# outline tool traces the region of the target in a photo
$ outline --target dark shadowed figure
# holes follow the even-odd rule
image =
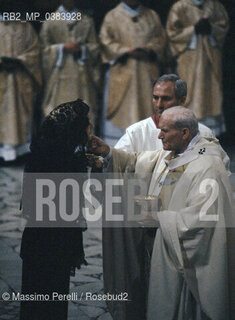
[[[26,226],[23,234],[21,250],[21,258],[23,259],[22,294],[40,294],[49,295],[51,300],[53,291],[62,294],[69,294],[69,282],[71,270],[76,267],[80,268],[81,264],[86,264],[84,257],[82,233],[85,229],[84,225],[79,222],[72,227],[55,228],[49,227],[43,228]],[[25,173],[55,173],[86,172],[88,163],[84,150],[92,127],[88,117],[89,107],[79,99],[75,101],[62,104],[55,108],[43,121],[41,131],[31,144],[31,153],[25,168]],[[67,319],[68,301],[42,301],[38,302],[26,301],[21,304],[20,319],[54,320]],[[30,213],[34,216],[35,212]]]

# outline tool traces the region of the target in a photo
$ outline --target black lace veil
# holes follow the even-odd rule
[[[88,118],[89,106],[79,99],[61,104],[51,111],[49,115],[44,120],[37,136],[33,140],[30,147],[31,151],[31,158],[35,164],[36,161],[39,168],[45,167],[42,171],[47,171],[46,165],[53,162],[56,170],[56,166],[62,167],[68,165],[68,163],[74,155],[76,149],[79,145],[80,154],[83,154],[83,158],[85,158],[84,148],[88,140],[86,130],[90,123]]]
[[[34,152],[41,151],[39,152],[45,151],[50,153],[53,152],[58,152],[62,153],[67,152],[73,152],[77,145],[86,145],[88,137],[87,139],[86,129],[89,124],[88,114],[89,112],[89,107],[81,99],[77,99],[77,100],[69,102],[64,103],[58,106],[50,112],[50,113],[44,120],[38,135],[31,143],[31,151]]]

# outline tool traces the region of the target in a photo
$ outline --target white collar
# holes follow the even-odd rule
[[[200,139],[200,135],[197,135],[192,143],[189,147],[190,148],[184,151],[180,156],[172,159],[168,159],[171,157],[171,153],[166,156],[164,160],[169,169],[170,170],[174,169],[178,167],[186,164],[199,157],[206,155],[211,155],[221,157],[221,153],[220,149],[213,144],[210,144],[210,141],[207,141],[209,143],[205,143],[206,138],[202,138]],[[202,139],[200,143],[199,138],[200,140]]]
[[[75,20],[73,18],[73,20],[71,19],[72,15],[73,13],[73,15],[77,13],[78,13],[78,9],[76,8],[75,8],[71,11],[67,11],[64,7],[63,5],[60,5],[58,9],[58,10],[60,13],[64,13],[64,18],[66,21],[66,22],[70,23],[74,23]]]
[[[179,156],[173,159],[169,160],[168,159],[167,160],[168,156],[164,160],[169,169],[169,170],[174,169],[187,163],[197,158],[198,156],[198,152],[193,152],[192,150],[196,144],[197,144],[201,137],[199,132],[190,142],[187,148],[183,153],[177,155]]]
[[[138,16],[142,10],[142,7],[140,5],[135,9],[133,9],[126,4],[127,3],[121,2],[121,4],[123,8],[127,13],[129,15],[133,18],[134,17]]]
[[[191,140],[186,149],[183,153],[178,154],[179,157],[183,155],[184,153],[189,151],[192,150],[192,149],[200,139],[201,137],[199,131],[198,134]]]

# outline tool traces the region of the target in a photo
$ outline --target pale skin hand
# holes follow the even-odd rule
[[[96,136],[92,135],[89,140],[88,143],[87,148],[88,146],[88,151],[100,156],[105,157],[109,154],[110,150],[110,149],[109,145],[105,143],[102,139]]]
[[[72,42],[65,43],[63,48],[65,52],[70,53],[76,53],[81,51],[81,48],[79,44],[75,41],[70,41]]]

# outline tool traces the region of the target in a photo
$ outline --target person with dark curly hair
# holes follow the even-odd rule
[[[23,261],[22,282],[22,294],[41,294],[48,295],[51,300],[51,296],[55,291],[59,294],[69,294],[69,283],[71,271],[79,267],[83,264],[87,264],[84,256],[83,245],[83,238],[82,233],[86,228],[83,223],[72,227],[30,227],[29,222],[24,231],[23,235],[21,249],[21,257]],[[88,141],[93,125],[89,122],[89,108],[82,100],[78,100],[62,104],[57,107],[44,119],[39,134],[31,143],[31,152],[25,167],[25,176],[30,173],[52,173],[87,172],[88,160],[85,153],[85,147]],[[67,319],[68,301],[22,301],[21,306],[20,319],[53,320]],[[23,203],[23,213],[24,211],[24,201]]]

